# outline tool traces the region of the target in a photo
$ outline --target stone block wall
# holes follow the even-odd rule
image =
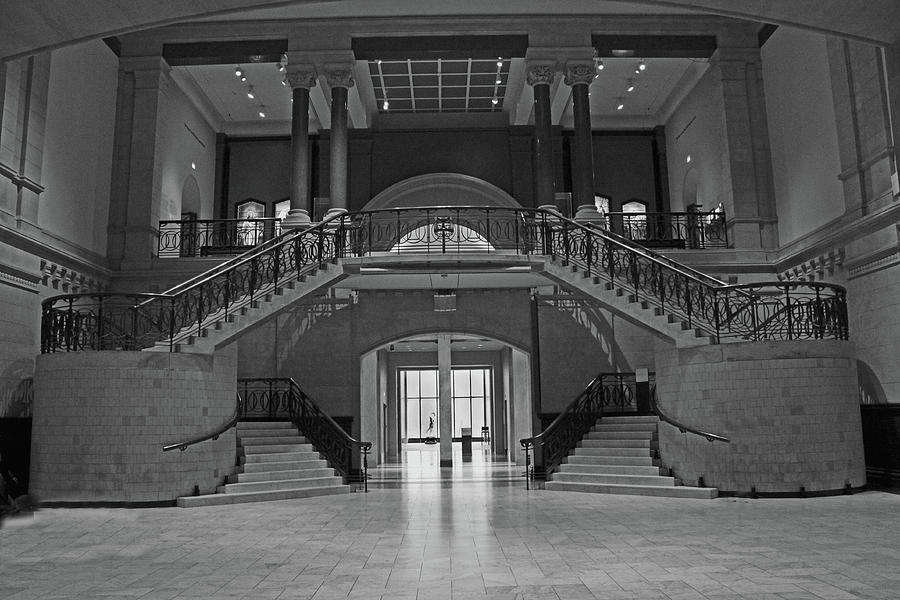
[[[695,485],[701,475],[708,486],[718,487],[721,491],[747,495],[753,487],[760,494],[799,493],[802,485],[807,493],[841,490],[848,481],[854,489],[865,484],[865,469],[854,350],[851,343],[835,341],[736,343],[678,350],[659,344],[656,360],[656,382],[660,407],[668,416],[686,425],[730,438],[730,444],[711,443],[698,436],[680,433],[675,427],[661,423],[659,430],[660,455],[665,467],[669,467],[688,485]]]
[[[32,452],[31,492],[42,502],[165,503],[192,492],[197,485],[201,493],[212,493],[235,464],[236,442],[233,428],[214,441],[209,440],[180,451],[162,452],[162,446],[201,436],[228,421],[234,413],[236,389],[235,367],[236,354],[231,347],[212,355],[178,354],[147,352],[93,352],[49,354],[38,356],[36,368]]]

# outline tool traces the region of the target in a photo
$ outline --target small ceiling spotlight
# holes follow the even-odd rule
[[[497,85],[501,85],[502,84],[502,80],[499,78],[498,77],[495,81],[496,86]]]
[[[283,77],[281,81],[281,83],[283,86],[287,86],[288,85],[287,82],[286,77]]]
[[[491,101],[492,105],[496,106],[499,102],[499,101],[497,97],[493,97]]]
[[[625,91],[629,93],[635,90],[635,84],[633,79],[628,79],[627,82],[627,86],[625,90]]]
[[[243,72],[241,66],[240,68],[240,64],[235,67],[235,76],[239,78],[243,77]]]
[[[258,113],[260,118],[266,118],[266,114],[264,105],[260,105],[260,108]]]
[[[603,59],[597,58],[596,61],[595,69],[598,73],[603,70],[604,70],[605,66],[602,60]]]
[[[195,162],[191,162],[191,166],[192,170],[196,170],[196,164]]]
[[[253,86],[252,85],[248,87],[247,96],[250,99],[254,99],[255,97]]]
[[[616,110],[623,110],[624,108],[624,103],[622,99],[617,99],[617,103]]]
[[[389,110],[389,101],[385,99],[382,105],[382,110],[386,111]]]
[[[635,69],[635,73],[638,74],[646,70],[646,65],[642,58]]]
[[[498,68],[503,66],[502,60],[498,60],[496,64],[496,65]]]
[[[377,59],[379,60],[376,60],[376,64],[380,66],[382,64],[382,60],[381,59]]]
[[[689,153],[686,158],[686,163],[691,163],[692,159],[691,155]]]

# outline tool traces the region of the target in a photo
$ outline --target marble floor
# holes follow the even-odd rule
[[[900,495],[878,492],[814,499],[743,499],[685,500],[525,490],[520,467],[495,461],[477,446],[471,463],[458,462],[451,470],[436,467],[434,449],[410,448],[401,463],[375,468],[369,493],[276,502],[192,509],[42,509],[32,518],[8,519],[0,531],[0,597],[4,600],[41,599],[338,599],[458,600],[705,599],[900,599]]]

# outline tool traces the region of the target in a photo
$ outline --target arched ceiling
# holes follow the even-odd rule
[[[0,0],[0,59],[11,59],[77,42],[201,18],[220,17],[254,9],[289,10],[297,17],[326,14],[345,16],[375,13],[399,16],[450,14],[540,14],[546,12],[547,3],[534,0],[499,0],[489,3],[478,0],[431,2],[424,0],[280,0],[157,0],[149,2],[110,0]],[[638,0],[627,2],[612,2],[604,0],[560,0],[553,3],[553,14],[694,13],[711,14],[805,28],[881,45],[889,45],[900,41],[900,3],[896,0],[795,0],[776,2],[765,0]]]

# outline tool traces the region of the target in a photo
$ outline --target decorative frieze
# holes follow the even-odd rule
[[[801,263],[789,269],[784,271],[778,275],[779,280],[784,281],[820,281],[835,274],[836,270],[843,266],[845,256],[845,252],[844,248],[838,248],[827,253]]]
[[[105,284],[94,278],[46,260],[41,260],[41,285],[64,293],[90,293],[103,291]]]

